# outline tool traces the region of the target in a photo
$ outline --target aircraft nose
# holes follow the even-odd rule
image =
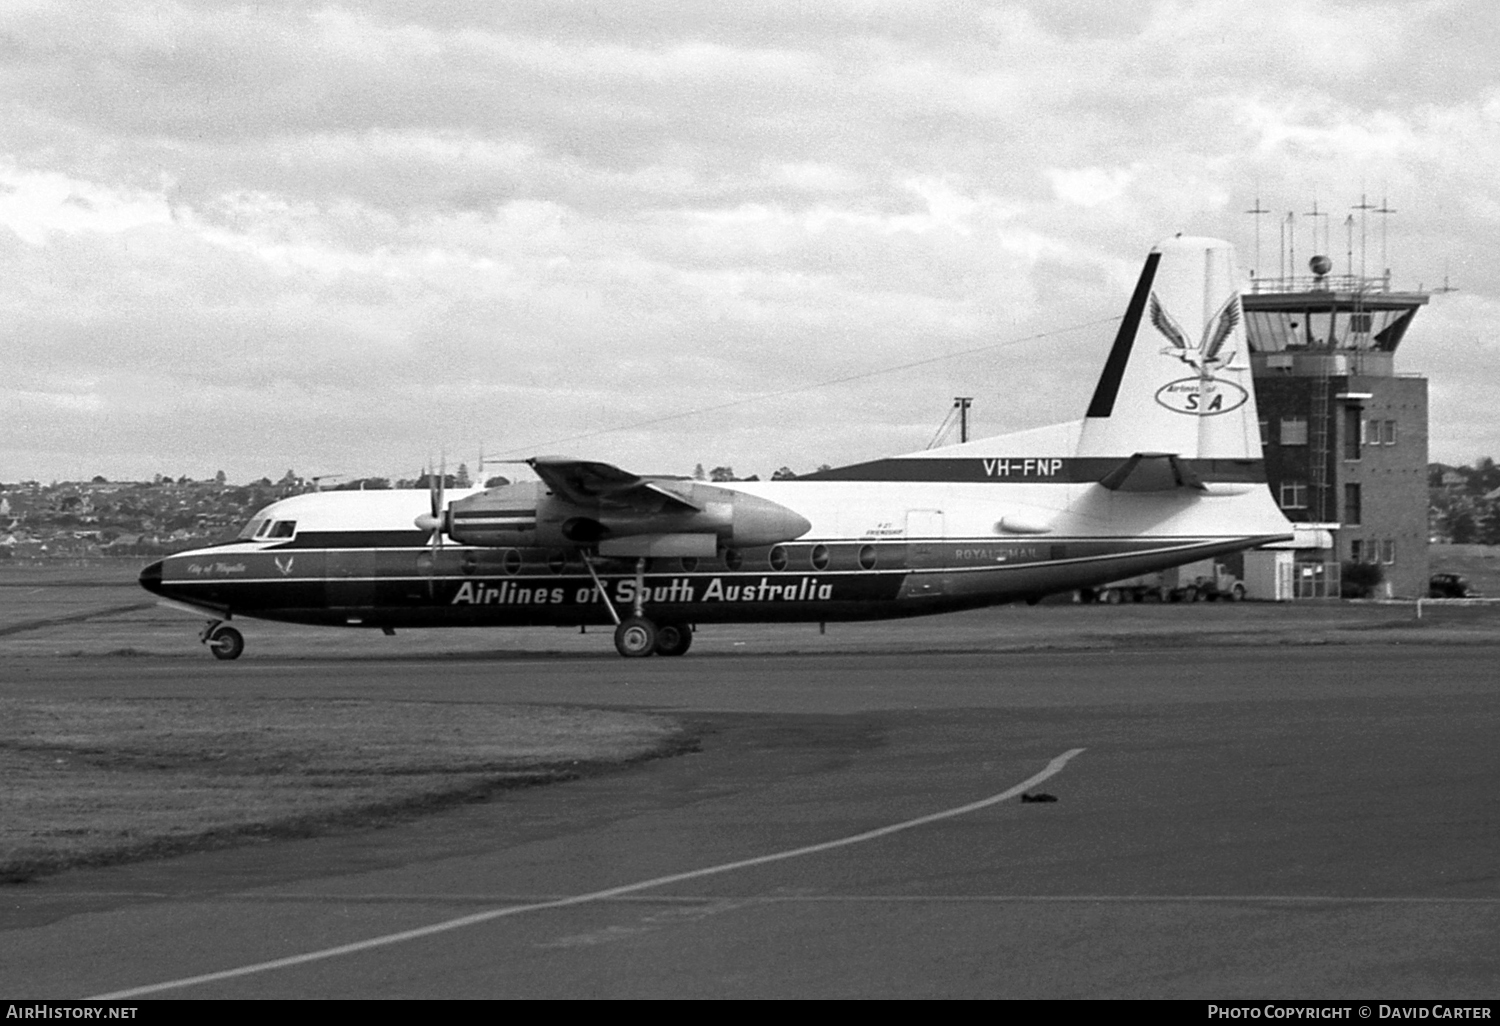
[[[139,582],[143,588],[155,594],[162,594],[163,565],[165,560],[158,560],[145,567],[139,575]]]

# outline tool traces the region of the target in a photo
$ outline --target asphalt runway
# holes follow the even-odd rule
[[[5,694],[173,696],[228,690],[253,695],[556,703],[671,711],[702,739],[700,752],[503,797],[393,826],[65,874],[0,890],[0,995],[72,999],[168,984],[150,997],[909,997],[1500,998],[1500,646],[1371,645],[1022,653],[698,656],[632,661],[600,657],[372,660],[18,659],[0,663]],[[1020,803],[1020,789],[1055,795],[1054,803]]]

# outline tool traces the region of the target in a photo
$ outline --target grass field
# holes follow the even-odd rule
[[[0,771],[5,780],[4,816],[0,818],[0,880],[19,880],[72,865],[112,862],[244,841],[253,837],[305,835],[340,825],[362,825],[485,796],[506,788],[570,778],[600,766],[667,753],[687,742],[668,718],[630,713],[469,704],[300,700],[295,702],[218,697],[199,700],[24,700],[0,697]]]
[[[484,704],[298,700],[292,703],[207,695],[200,700],[16,698],[0,688],[0,773],[6,781],[0,813],[0,881],[16,881],[73,866],[145,858],[273,836],[299,836],[343,826],[361,826],[487,796],[502,789],[566,779],[617,764],[689,750],[693,743],[670,718],[625,712]],[[204,659],[194,618],[161,607],[135,583],[137,564],[4,566],[0,571],[0,664],[93,655],[126,659],[145,654]],[[305,633],[277,625],[251,627],[263,650],[315,654],[362,653],[374,634],[333,631]]]

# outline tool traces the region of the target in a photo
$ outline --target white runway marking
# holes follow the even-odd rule
[[[580,895],[484,911],[417,928],[339,946],[230,969],[93,996],[85,1000],[118,1000],[296,966],[426,937],[523,913],[597,902],[653,888],[819,853],[868,841],[910,829],[974,812],[1017,796],[1060,772],[1070,760],[1085,751],[1080,748],[1068,751],[1050,761],[1042,771],[1004,791],[975,802],[835,840],[665,876]]]

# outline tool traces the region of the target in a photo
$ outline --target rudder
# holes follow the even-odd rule
[[[1189,459],[1260,459],[1261,453],[1254,390],[1232,244],[1217,239],[1179,236],[1159,244],[1149,254],[1085,416],[1079,441],[1078,456],[1125,456],[1146,452],[1172,454]]]

